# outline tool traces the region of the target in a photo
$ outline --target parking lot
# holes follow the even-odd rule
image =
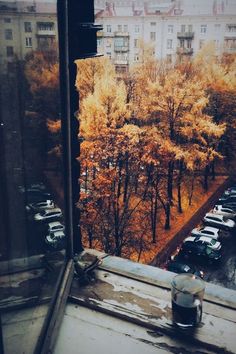
[[[208,282],[212,283],[236,290],[236,226],[228,233],[229,237],[222,239],[220,239],[222,246],[219,252],[221,256],[220,260],[212,262],[210,262],[204,258],[204,262],[202,258],[198,253],[197,257],[193,254],[192,249],[188,254],[184,248],[186,239],[190,234],[186,236],[186,237],[183,243],[179,244],[178,248],[174,251],[172,257],[172,261],[170,260],[165,267],[167,270],[170,263],[173,267],[173,260],[177,262],[183,263],[188,265],[192,268],[203,272],[203,279]],[[235,192],[230,195],[231,208],[235,214],[233,220],[236,221],[236,205],[234,209],[234,199],[232,203],[232,201],[236,196],[236,186],[235,188]],[[212,224],[206,224],[205,225],[203,221],[200,225],[195,225],[195,227],[203,226],[207,226],[206,225],[220,229],[223,226],[216,226]],[[225,203],[224,198],[228,198],[223,195],[223,203],[221,202],[222,206],[225,207],[223,204]],[[216,204],[220,203],[222,200],[222,196]],[[177,273],[182,272],[178,270],[177,271],[173,270]],[[227,220],[228,216],[224,218]],[[227,205],[228,209],[230,207]],[[236,198],[235,201],[236,204]],[[174,271],[170,269],[169,270]]]

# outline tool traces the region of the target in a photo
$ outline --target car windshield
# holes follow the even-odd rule
[[[212,244],[210,245],[215,245],[217,241],[215,239],[211,239],[210,243]]]
[[[206,254],[209,255],[212,253],[212,249],[211,248],[207,246],[206,249]]]

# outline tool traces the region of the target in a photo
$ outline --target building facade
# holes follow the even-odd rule
[[[110,57],[118,69],[125,70],[128,66],[140,61],[140,41],[152,46],[154,56],[158,59],[166,59],[170,62],[174,62],[177,59],[188,58],[194,55],[207,43],[211,41],[214,42],[217,56],[224,53],[236,53],[236,2],[233,0],[196,0],[166,1],[158,0],[154,1],[141,1],[121,0],[110,2],[106,2],[102,0],[97,0],[95,3],[95,11],[97,23],[103,26],[103,31],[99,33],[98,46],[100,52]]]
[[[57,29],[56,6],[55,2],[48,3],[31,1],[26,2],[18,1],[14,2],[0,1],[0,65],[4,71],[10,71],[11,64],[16,60],[23,60],[28,53],[33,50],[46,50],[51,49],[58,40]]]

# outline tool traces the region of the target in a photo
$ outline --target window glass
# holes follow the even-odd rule
[[[27,6],[27,2],[13,1],[6,1],[4,3],[8,9],[7,13],[8,17],[4,19],[5,27],[0,45],[1,58],[0,63],[0,196],[1,203],[0,214],[0,303],[4,354],[20,353],[33,353],[50,307],[51,300],[57,286],[58,278],[65,264],[66,228],[64,216],[64,194],[61,125],[59,90],[59,62],[57,24],[56,1],[37,0]],[[58,222],[52,230],[48,224],[53,222]],[[44,210],[52,210],[45,216]],[[31,36],[25,36],[29,31]],[[3,11],[0,15],[3,19]]]

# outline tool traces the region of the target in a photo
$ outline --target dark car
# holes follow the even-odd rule
[[[228,203],[227,204],[232,202],[235,203],[236,203],[236,196],[235,194],[231,195],[227,195],[223,194],[219,199],[217,203],[218,204],[224,204]]]
[[[192,259],[201,262],[213,263],[217,262],[221,259],[222,255],[221,251],[217,250],[218,251],[214,250],[205,244],[201,244],[185,241],[187,242],[183,243],[180,251],[180,256],[184,258],[185,259]]]
[[[166,269],[173,272],[178,273],[190,273],[200,277],[203,278],[203,272],[199,270],[194,266],[193,265],[189,265],[185,263],[175,260],[171,260],[167,265]]]

